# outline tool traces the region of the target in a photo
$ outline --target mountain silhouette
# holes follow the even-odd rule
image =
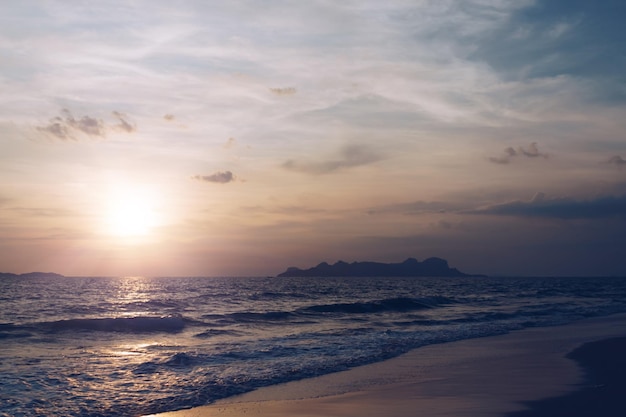
[[[431,257],[421,262],[414,258],[409,258],[401,263],[382,263],[369,261],[348,263],[339,261],[332,265],[323,262],[314,267],[305,270],[295,267],[290,267],[284,272],[278,275],[278,277],[464,277],[483,276],[481,275],[473,275],[464,273],[455,268],[450,268],[447,261],[443,259],[435,257]]]

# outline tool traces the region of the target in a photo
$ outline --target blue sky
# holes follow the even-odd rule
[[[305,267],[320,262],[370,260],[396,262],[408,258],[444,257],[459,269],[477,273],[517,275],[626,275],[626,214],[626,92],[623,18],[626,8],[620,1],[473,0],[413,1],[191,1],[138,1],[126,2],[32,1],[6,2],[0,22],[0,269],[15,272],[51,270],[70,275],[274,275],[290,265]]]

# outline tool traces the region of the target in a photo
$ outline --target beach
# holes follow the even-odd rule
[[[617,401],[622,384],[616,374],[625,366],[619,354],[626,345],[625,339],[616,339],[626,336],[626,313],[588,319],[561,326],[530,328],[502,335],[477,338],[426,346],[389,360],[318,377],[266,387],[241,395],[218,401],[210,405],[155,415],[159,417],[239,417],[252,415],[262,417],[380,416],[395,417],[417,416],[438,417],[487,417],[492,416],[513,417],[578,416],[589,415],[590,407],[594,416],[603,417],[618,415],[612,408]]]

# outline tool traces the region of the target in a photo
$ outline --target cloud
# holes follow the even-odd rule
[[[63,109],[60,116],[55,117],[51,119],[48,125],[35,127],[37,130],[51,135],[62,140],[79,140],[81,136],[86,135],[93,138],[105,138],[108,129],[122,130],[128,133],[132,133],[136,130],[135,126],[129,123],[125,114],[115,111],[111,112],[118,121],[118,123],[112,126],[107,126],[103,120],[86,115],[77,119],[68,109]]]
[[[502,156],[495,157],[491,157],[488,159],[492,162],[500,164],[508,164],[511,160],[513,157],[517,156],[517,152],[514,148],[510,147],[509,147],[504,150],[504,151]]]
[[[77,139],[71,135],[68,127],[61,118],[57,117],[52,119],[48,125],[44,126],[38,126],[37,130],[50,134],[60,139],[65,140],[71,139],[73,140]]]
[[[218,183],[225,184],[234,181],[236,177],[235,177],[231,171],[226,171],[222,172],[220,171],[213,174],[204,176],[198,175],[193,176],[192,179],[205,182]]]
[[[423,128],[425,123],[431,123],[436,115],[428,110],[430,103],[420,103],[417,97],[406,95],[406,91],[397,91],[393,88],[384,88],[380,91],[365,94],[359,93],[341,98],[324,106],[312,108],[294,115],[295,120],[299,123],[322,125],[335,124],[339,123],[362,128],[372,131],[372,129],[380,129],[386,132],[390,130],[413,130]],[[392,86],[399,81],[390,79],[379,84],[388,84]],[[399,74],[400,79],[406,74]]]
[[[501,156],[493,157],[489,157],[489,161],[499,164],[507,164],[511,162],[513,158],[519,156],[523,156],[531,158],[535,158],[540,157],[545,158],[549,158],[549,155],[544,153],[540,152],[538,146],[536,142],[533,142],[525,148],[521,146],[516,149],[509,147],[505,148]]]
[[[286,87],[284,88],[269,88],[270,91],[275,94],[281,96],[288,96],[296,94],[297,90],[293,87]]]
[[[98,136],[103,137],[105,136],[104,125],[102,121],[98,119],[87,116],[84,116],[78,120],[75,119],[71,117],[66,118],[66,123],[71,127],[90,136]],[[69,115],[69,112],[66,113]]]
[[[371,208],[365,212],[369,215],[387,214],[391,213],[393,214],[398,213],[406,215],[417,215],[427,213],[437,213],[456,212],[467,208],[468,204],[462,204],[453,202],[437,201],[413,201],[415,202],[393,204]]]
[[[249,214],[279,214],[285,216],[298,216],[307,215],[324,214],[329,212],[329,210],[300,205],[283,205],[267,207],[258,205],[256,206],[243,206],[239,209]]]
[[[626,219],[626,195],[616,196],[606,196],[588,200],[578,200],[570,198],[556,198],[550,199],[543,193],[539,192],[529,201],[516,201],[490,206],[482,209],[467,211],[464,213],[473,214],[542,218],[575,219],[594,219],[618,217]]]
[[[614,165],[620,168],[626,166],[626,160],[622,158],[622,157],[618,155],[615,155],[608,159],[607,163]]]
[[[384,158],[381,154],[363,145],[351,145],[343,148],[340,152],[339,158],[320,162],[309,162],[297,161],[292,159],[288,160],[282,164],[283,168],[293,171],[315,175],[326,174],[344,169],[366,165],[376,162]]]
[[[136,129],[135,125],[134,125],[127,121],[127,117],[125,114],[115,111],[111,112],[119,121],[119,122],[115,127],[120,130],[124,131],[128,133],[133,133]]]
[[[88,116],[84,116],[77,120],[68,109],[61,110],[62,116],[54,117],[47,126],[41,126],[36,128],[39,130],[48,133],[62,140],[77,140],[77,134],[83,133],[89,136],[105,137],[104,124],[101,120]]]
[[[527,148],[520,147],[518,152],[525,156],[533,158],[538,157],[548,158],[548,155],[540,152],[539,150],[536,142],[532,142]]]

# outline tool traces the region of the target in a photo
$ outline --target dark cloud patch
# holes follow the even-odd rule
[[[622,168],[626,166],[626,160],[622,158],[622,157],[618,155],[615,155],[608,159],[607,163],[614,165],[620,168]]]
[[[540,152],[539,147],[535,141],[526,147],[521,146],[516,149],[509,147],[505,148],[502,155],[494,157],[490,157],[489,161],[499,164],[507,164],[511,162],[514,158],[518,156],[522,156],[530,158],[536,158],[538,157],[547,158],[550,156],[548,154]]]
[[[236,177],[235,177],[231,171],[224,171],[222,172],[220,171],[213,174],[204,176],[198,175],[193,176],[192,179],[205,182],[225,184],[234,181]]]
[[[70,120],[69,125],[77,130],[82,132],[90,136],[95,136],[104,137],[105,135],[104,126],[102,121],[98,119],[87,116],[83,116],[80,120]]]
[[[73,116],[69,110],[63,108],[61,116],[53,117],[48,125],[37,127],[38,130],[52,135],[61,140],[78,140],[77,135],[85,134],[91,137],[105,137],[105,130],[103,121],[89,116],[84,116],[78,119]]]
[[[381,154],[363,145],[350,145],[341,150],[338,158],[333,159],[326,161],[317,162],[299,161],[291,159],[282,164],[283,168],[293,171],[298,172],[316,175],[327,174],[341,170],[371,164],[384,158]]]
[[[583,219],[620,218],[626,219],[626,195],[616,196],[606,196],[588,200],[578,200],[570,198],[556,198],[550,199],[543,193],[538,193],[529,201],[515,201],[502,204],[494,205],[485,208],[464,212],[470,214],[481,214],[503,216],[509,216],[539,218],[572,219]]]
[[[492,162],[500,164],[508,164],[511,160],[513,157],[517,156],[517,152],[514,148],[510,147],[508,147],[503,151],[503,155],[496,157],[491,157],[488,159]]]
[[[297,90],[293,87],[286,87],[284,88],[272,88],[268,89],[274,94],[281,96],[288,96],[296,94]]]
[[[38,126],[37,130],[51,135],[57,138],[64,140],[75,140],[75,137],[71,135],[70,129],[68,127],[60,117],[56,117],[53,119],[51,119],[49,124],[45,126]]]
[[[546,158],[549,156],[548,155],[540,152],[538,148],[538,146],[536,142],[532,142],[527,148],[521,147],[520,147],[518,152],[527,157],[533,158],[540,157]]]
[[[84,116],[79,119],[74,118],[70,111],[65,108],[62,112],[64,118],[59,117],[55,118],[57,122],[63,122],[70,128],[76,131],[81,132],[90,136],[94,136],[105,137],[105,130],[103,121],[89,116]]]
[[[119,123],[115,126],[118,130],[120,130],[124,131],[128,133],[132,133],[136,130],[136,126],[128,121],[128,119],[126,115],[122,113],[115,111],[112,112],[113,116],[118,119]]]
[[[112,112],[113,116],[118,120],[118,124],[111,126],[107,126],[104,121],[87,115],[77,118],[67,109],[63,109],[60,116],[52,118],[48,124],[44,126],[38,126],[36,129],[62,140],[78,140],[85,135],[91,138],[105,138],[109,127],[118,130],[122,130],[128,133],[135,132],[135,126],[128,121],[126,115],[116,111]]]

